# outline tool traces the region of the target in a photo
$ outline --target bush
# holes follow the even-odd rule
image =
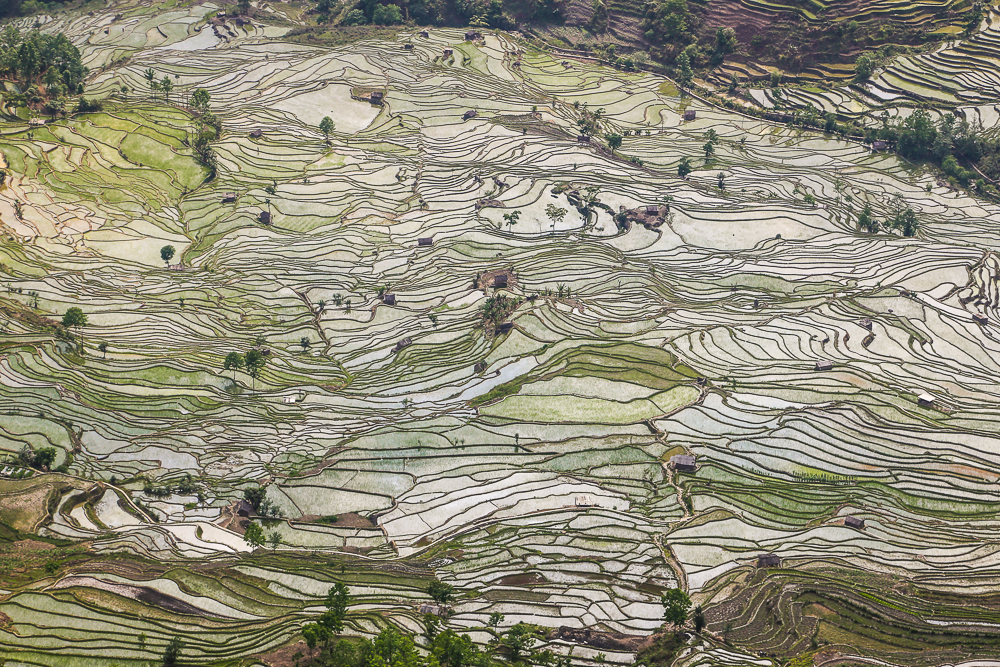
[[[403,22],[403,18],[399,7],[395,5],[389,5],[377,4],[373,12],[372,23],[379,25],[397,25]]]
[[[355,9],[350,11],[342,22],[342,25],[350,26],[359,25],[363,25],[368,22],[364,12],[358,9]]]

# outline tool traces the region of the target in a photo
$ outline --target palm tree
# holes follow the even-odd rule
[[[143,73],[143,77],[147,80],[150,87],[150,92],[155,92],[155,86],[154,88],[156,72],[151,68],[147,68]]]
[[[163,90],[166,101],[169,102],[169,96],[171,91],[173,87],[173,83],[168,76],[164,76],[160,83],[160,88]]]

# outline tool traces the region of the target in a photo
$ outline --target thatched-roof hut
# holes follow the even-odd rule
[[[671,457],[670,462],[673,469],[675,470],[687,472],[692,472],[696,471],[696,458],[691,455],[681,454]]]
[[[775,554],[763,554],[758,557],[757,563],[757,567],[763,568],[764,567],[778,567],[781,563],[781,558]]]

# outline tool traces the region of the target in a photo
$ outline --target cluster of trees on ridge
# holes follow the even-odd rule
[[[304,624],[300,631],[308,652],[299,651],[292,656],[296,663],[316,667],[492,667],[504,664],[545,667],[571,667],[571,658],[536,648],[536,644],[547,636],[548,629],[520,621],[501,632],[500,626],[506,618],[499,612],[492,613],[484,628],[492,637],[485,648],[478,647],[469,636],[443,627],[450,612],[447,606],[456,597],[452,585],[434,579],[425,591],[442,608],[442,615],[424,614],[424,631],[419,636],[389,626],[370,639],[343,634],[351,598],[349,589],[343,582],[337,582],[329,589],[324,602],[325,610]],[[665,633],[654,648],[657,664],[662,661],[665,646],[675,653],[685,645],[686,636],[680,631],[690,616],[691,600],[683,590],[675,588],[666,591],[662,597],[665,624],[672,626],[673,633]],[[176,667],[183,664],[184,641],[175,636],[168,642],[163,655],[162,667]],[[705,628],[705,618],[700,606],[696,607],[692,617],[695,632],[700,633]],[[640,652],[636,664],[648,664]],[[604,662],[605,654],[598,654],[597,662]]]
[[[7,96],[9,101],[39,108],[45,105],[50,112],[64,110],[67,103],[67,96],[83,94],[84,90],[83,81],[89,70],[83,65],[79,50],[61,33],[54,35],[40,33],[37,29],[25,33],[8,24],[0,34],[0,76],[17,83],[21,93]]]

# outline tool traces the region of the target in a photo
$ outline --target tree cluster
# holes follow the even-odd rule
[[[53,447],[42,447],[34,450],[30,445],[25,445],[18,453],[18,463],[27,467],[32,467],[39,470],[44,471],[49,469],[57,456],[57,450]]]
[[[982,194],[997,194],[995,187],[989,184],[972,169],[964,168],[963,164],[975,165],[988,179],[995,180],[1000,177],[1000,139],[985,137],[979,128],[952,115],[944,115],[936,123],[927,110],[918,109],[904,119],[893,121],[884,113],[881,128],[871,127],[866,130],[866,139],[888,142],[901,155],[914,161],[929,161],[939,165],[952,184],[967,187],[973,185]]]
[[[519,21],[546,22],[562,22],[561,9],[558,0],[382,0],[359,0],[341,21],[341,25],[395,25],[405,22],[427,25],[475,26],[502,29],[514,29]],[[319,0],[315,8],[319,23],[332,22],[339,6],[333,0]]]
[[[88,72],[82,61],[80,52],[63,33],[54,35],[41,33],[36,29],[24,34],[12,25],[8,25],[0,34],[0,73],[19,82],[22,88],[39,84],[44,84],[46,95],[51,98],[83,93],[83,81]]]

